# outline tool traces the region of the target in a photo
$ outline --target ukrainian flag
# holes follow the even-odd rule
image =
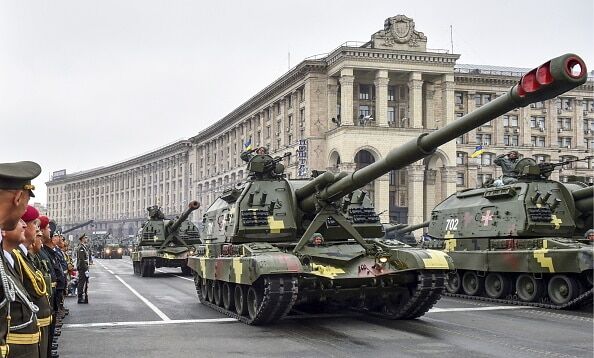
[[[479,156],[485,152],[485,151],[481,145],[475,147],[475,153],[474,151],[471,155],[471,158],[475,158]]]
[[[244,147],[246,151],[252,150],[251,138],[249,139],[244,143]]]

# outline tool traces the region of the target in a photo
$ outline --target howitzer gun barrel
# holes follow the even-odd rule
[[[197,201],[192,201],[188,204],[188,208],[169,226],[168,233],[175,232],[180,226],[189,216],[192,212],[200,207],[200,203]]]
[[[587,72],[585,64],[579,56],[572,54],[567,54],[553,59],[530,71],[521,78],[518,84],[512,87],[508,92],[476,110],[449,124],[444,127],[430,133],[425,133],[401,146],[390,151],[385,158],[356,171],[341,179],[328,185],[317,193],[311,194],[299,201],[300,208],[306,212],[315,212],[317,201],[332,202],[378,178],[392,170],[401,169],[434,153],[438,147],[518,107],[524,107],[531,103],[537,102],[553,98],[582,84],[587,80]]]
[[[408,233],[421,228],[428,227],[430,223],[430,221],[426,221],[424,222],[419,224],[407,226],[396,230],[396,234],[401,234]]]
[[[594,186],[589,186],[573,191],[572,193],[575,202],[575,206],[580,212],[585,213],[593,211],[594,201]]]

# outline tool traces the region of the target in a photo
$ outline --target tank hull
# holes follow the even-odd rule
[[[227,248],[217,245],[199,245],[197,255],[188,258],[188,265],[194,272],[196,286],[201,302],[217,310],[246,323],[255,325],[272,323],[287,314],[295,303],[302,309],[319,306],[320,304],[360,309],[367,313],[391,319],[412,319],[423,315],[441,297],[447,272],[453,268],[452,262],[447,255],[439,251],[410,248],[387,250],[383,256],[387,259],[385,263],[379,261],[378,257],[369,255],[360,246],[353,244],[337,244],[326,247],[305,247],[300,258],[286,250],[264,243],[251,243],[244,245],[231,245]],[[275,314],[263,313],[271,303],[278,306]],[[242,311],[244,305],[253,309]],[[233,296],[232,303],[229,295],[232,290]],[[245,297],[245,304],[240,301]],[[268,288],[277,286],[276,290]]]

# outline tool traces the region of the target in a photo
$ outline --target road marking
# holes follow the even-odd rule
[[[147,299],[141,295],[133,288],[117,275],[114,275],[115,279],[116,278],[135,295],[141,300],[159,316],[164,321],[171,321],[171,319],[170,318]]]
[[[195,281],[193,279],[181,276],[168,272],[158,269],[156,269],[156,271],[167,274],[174,276],[181,279],[186,280],[193,282]]]
[[[525,309],[529,309],[534,307],[524,306],[490,306],[486,307],[473,307],[451,308],[433,308],[428,311],[428,313],[436,313],[455,312],[478,311],[504,310]]]
[[[171,319],[163,312],[147,299],[143,296],[141,295],[133,288],[121,278],[117,275],[115,274],[104,265],[100,262],[98,263],[105,269],[112,274],[114,274],[114,277],[117,279],[127,288],[142,301],[152,310],[164,321],[171,321]]]
[[[92,323],[70,324],[64,324],[64,328],[97,328],[106,327],[129,326],[142,326],[165,325],[176,324],[199,323],[219,323],[234,322],[238,322],[238,320],[231,318],[216,318],[212,319],[198,319],[176,320],[150,321],[124,322],[114,322]]]

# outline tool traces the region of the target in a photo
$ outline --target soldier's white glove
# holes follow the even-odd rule
[[[89,271],[86,271],[85,274],[86,277],[89,278]]]

